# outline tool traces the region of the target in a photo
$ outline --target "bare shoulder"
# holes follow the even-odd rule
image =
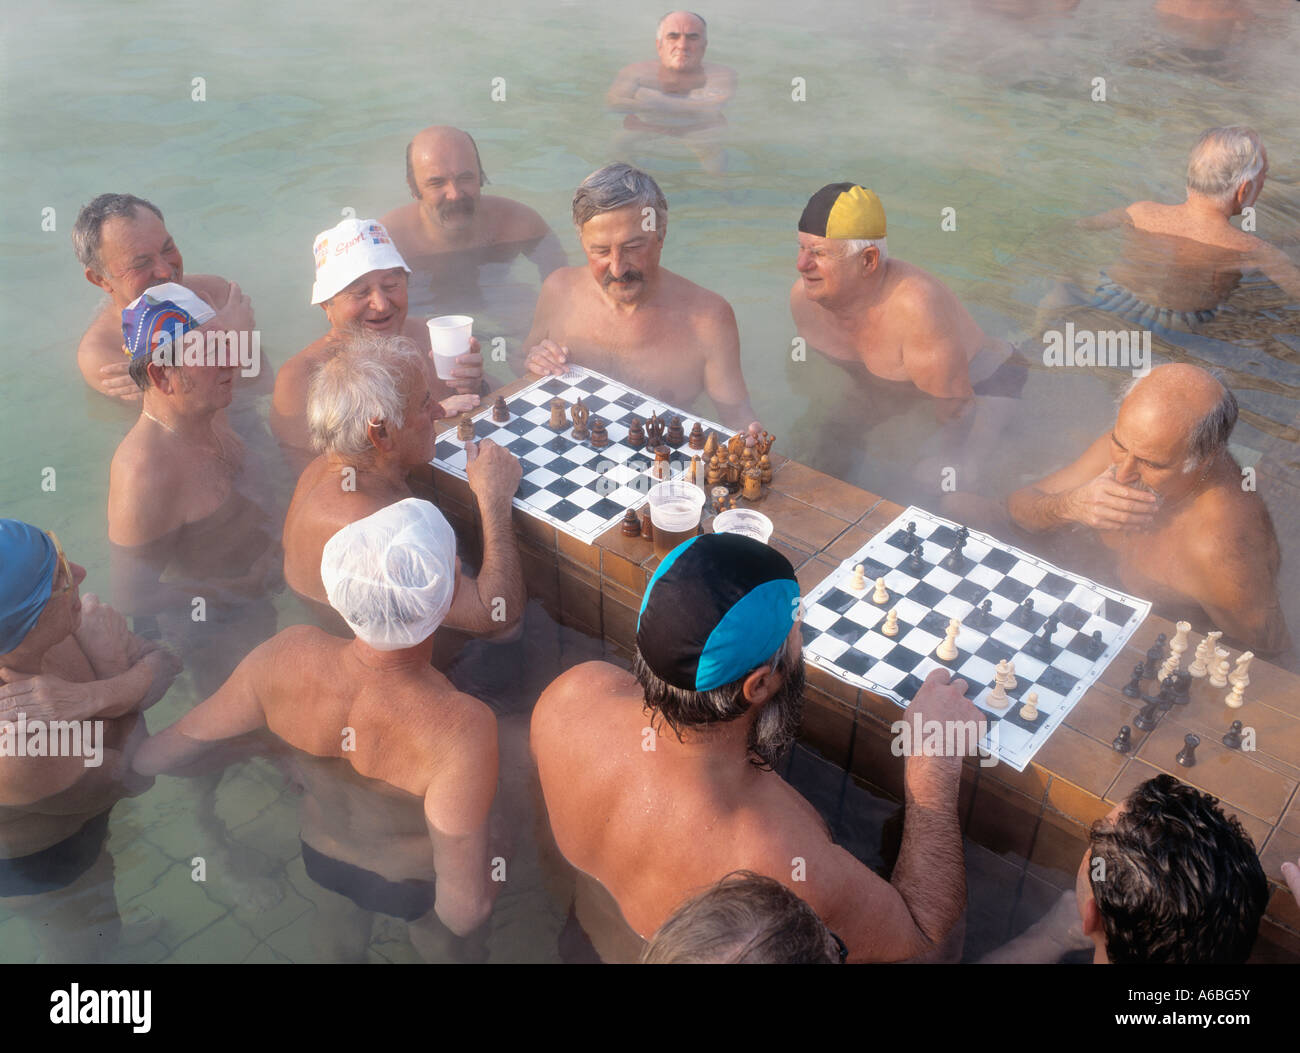
[[[1257,493],[1243,490],[1229,482],[1202,495],[1195,506],[1196,528],[1188,533],[1188,554],[1196,564],[1210,571],[1225,561],[1251,560],[1270,551],[1276,545],[1276,537],[1266,506]]]
[[[159,454],[159,450],[142,417],[125,436],[115,452],[110,466],[109,497],[110,534],[116,534],[115,526],[123,526],[128,520],[140,523],[157,521],[159,512],[175,506],[175,502],[166,499],[184,485],[186,473],[182,460]],[[152,539],[181,524],[177,521],[134,541],[119,537],[112,537],[116,543],[129,545]]]
[[[418,202],[412,201],[396,207],[381,216],[379,222],[391,235],[404,233],[418,222]]]
[[[573,726],[570,721],[586,722],[593,710],[606,704],[612,697],[639,690],[639,685],[629,672],[608,662],[589,661],[570,668],[555,679],[542,693],[534,709],[532,724],[534,738],[546,735],[553,730],[562,731]]]
[[[735,316],[730,304],[724,297],[674,272],[661,268],[660,272],[662,280],[661,297],[677,311],[686,308],[697,321],[711,321],[717,324],[729,324],[735,327]]]
[[[323,336],[294,355],[281,365],[276,375],[275,388],[276,402],[280,399],[282,393],[297,393],[305,397],[306,389],[313,372],[329,355],[332,345],[328,336]]]
[[[223,307],[229,296],[229,280],[217,275],[203,274],[187,274],[183,280],[183,284],[218,308]]]
[[[492,195],[482,195],[480,205],[484,210],[495,240],[504,242],[521,241],[543,236],[549,231],[549,227],[539,213],[527,205],[508,198]]]

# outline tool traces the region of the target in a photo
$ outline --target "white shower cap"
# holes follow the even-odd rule
[[[342,528],[324,545],[320,574],[330,603],[362,641],[378,650],[395,650],[421,643],[429,637],[442,621],[450,608],[455,584],[456,561],[454,532],[439,510],[428,501],[409,497]]]

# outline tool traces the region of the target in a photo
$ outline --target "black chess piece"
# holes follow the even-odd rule
[[[992,600],[985,599],[976,609],[972,610],[967,619],[968,623],[974,628],[978,629],[982,626],[989,626],[994,620],[991,612]]]
[[[1155,645],[1147,650],[1145,657],[1144,678],[1149,680],[1155,678],[1162,660],[1163,646]]]
[[[1136,699],[1141,697],[1140,682],[1143,676],[1144,664],[1139,662],[1134,668],[1130,682],[1122,689],[1122,694],[1130,698]]]
[[[1127,724],[1121,727],[1117,736],[1112,743],[1112,747],[1115,751],[1123,754],[1129,752],[1132,747],[1131,740],[1131,729]]]
[[[1157,713],[1158,707],[1154,701],[1148,701],[1134,720],[1135,726],[1141,730],[1146,731],[1150,731],[1154,729],[1158,721]]]
[[[962,551],[964,543],[959,537],[942,561],[942,566],[947,569],[956,572],[960,572],[964,569],[965,560]]]
[[[1089,658],[1094,659],[1098,658],[1106,648],[1102,640],[1102,635],[1100,630],[1094,630],[1089,641],[1086,646],[1087,654]]]
[[[1162,680],[1159,692],[1154,700],[1159,708],[1162,712],[1168,711],[1174,703],[1175,697],[1174,691],[1175,679],[1172,675]]]
[[[919,574],[924,571],[925,565],[924,559],[922,555],[922,546],[919,539],[913,538],[912,546],[908,557],[905,563],[906,569],[915,574]]]
[[[1018,625],[1025,628],[1030,628],[1033,623],[1033,611],[1034,605],[1032,599],[1025,599],[1014,614],[1012,615],[1012,619]]]
[[[1242,738],[1242,722],[1239,720],[1234,720],[1230,726],[1229,730],[1222,738],[1224,745],[1231,749],[1237,750],[1241,748]]]
[[[1174,687],[1174,705],[1189,705],[1192,679],[1191,674],[1184,671],[1173,673]]]
[[[1181,765],[1185,767],[1192,767],[1196,764],[1195,749],[1200,743],[1199,737],[1190,733],[1185,736],[1184,743],[1184,747],[1177,755],[1175,759]]]

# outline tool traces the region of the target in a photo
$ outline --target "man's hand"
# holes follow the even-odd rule
[[[480,342],[472,336],[469,343],[470,351],[456,358],[453,377],[445,382],[454,390],[467,395],[471,394],[476,395],[481,392],[483,377],[483,362]]]
[[[130,360],[123,356],[122,361],[100,366],[99,373],[98,390],[105,395],[126,402],[142,402],[143,392],[128,374]]]
[[[1151,525],[1159,504],[1157,496],[1148,492],[1118,483],[1108,469],[1087,483],[1063,495],[1065,513],[1071,520],[1099,530],[1125,530],[1144,529]]]
[[[251,331],[254,327],[255,321],[250,298],[242,292],[238,284],[233,281],[229,283],[228,297],[225,303],[208,322],[201,327],[204,331]]]
[[[455,417],[467,412],[471,412],[479,406],[482,400],[475,394],[459,394],[443,399],[439,404],[441,408],[443,417]]]
[[[950,681],[947,669],[939,668],[931,671],[908,707],[907,723],[920,719],[922,728],[930,721],[936,721],[945,727],[944,741],[950,740],[946,730],[950,723],[980,722],[982,714],[964,695],[968,685],[961,677]],[[905,784],[909,800],[933,807],[952,807],[960,777],[962,759],[961,755],[947,756],[924,756],[919,749],[914,749],[905,766]],[[954,735],[953,740],[960,742],[968,741],[966,735]]]
[[[475,494],[483,511],[504,501],[507,508],[518,487],[522,474],[522,467],[518,459],[508,450],[489,439],[484,439],[479,442],[467,444],[467,458],[466,473],[470,489]]]
[[[152,681],[145,695],[140,701],[139,710],[147,709],[163,697],[174,679],[183,670],[183,661],[168,648],[158,647],[145,653],[140,661],[152,675]]]
[[[102,603],[95,594],[89,593],[82,597],[81,623],[74,636],[100,679],[115,676],[127,670],[133,663],[132,654],[138,645],[123,616],[109,605]]]
[[[29,720],[83,720],[95,711],[96,702],[91,685],[71,682],[51,674],[29,674],[0,667],[0,720],[16,720],[20,711]]]
[[[540,343],[529,349],[525,361],[526,368],[536,375],[561,375],[567,372],[568,347],[560,345],[549,339],[543,339]]]

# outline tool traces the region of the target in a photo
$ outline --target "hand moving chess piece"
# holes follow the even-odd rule
[[[882,604],[889,602],[890,596],[883,577],[878,577],[875,581],[875,587],[871,599],[873,603]]]
[[[899,631],[898,614],[896,608],[889,610],[881,631],[885,636],[892,637],[898,635]]]
[[[503,396],[497,396],[494,402],[492,410],[492,420],[497,423],[507,423],[510,419],[510,412],[506,401]]]
[[[960,629],[960,622],[954,618],[949,621],[944,641],[939,644],[934,655],[941,661],[954,661],[958,656],[959,652],[955,642]]]
[[[566,413],[566,403],[557,395],[550,403],[550,420],[548,425],[552,430],[563,431],[568,425]]]
[[[581,442],[586,440],[589,434],[587,426],[589,411],[580,397],[570,410],[573,423],[572,438],[576,441]]]

